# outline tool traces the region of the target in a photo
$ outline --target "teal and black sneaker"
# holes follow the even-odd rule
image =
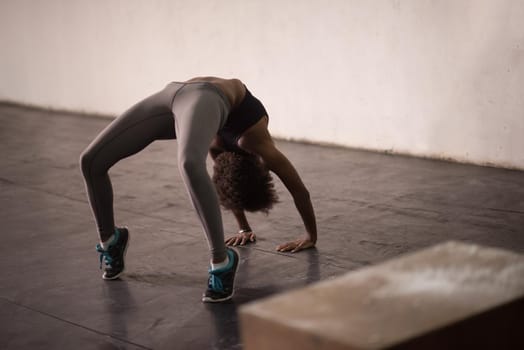
[[[201,301],[213,303],[226,301],[232,298],[234,291],[234,282],[239,263],[239,255],[233,248],[227,248],[227,254],[229,258],[229,262],[227,266],[223,268],[215,270],[209,269],[208,287]]]
[[[102,269],[102,263],[104,260],[105,266],[104,273],[102,277],[103,279],[110,280],[117,279],[123,272],[125,267],[124,260],[129,241],[129,234],[128,229],[124,227],[125,228],[116,228],[114,240],[105,251],[99,243],[96,247],[96,251],[100,253],[100,269]]]

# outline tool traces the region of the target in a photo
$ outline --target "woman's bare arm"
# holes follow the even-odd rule
[[[315,216],[309,193],[296,170],[289,160],[277,149],[267,129],[267,119],[264,118],[246,132],[239,140],[239,146],[249,152],[259,155],[270,170],[274,172],[282,181],[292,196],[296,207],[303,221],[305,227],[306,233],[303,237],[291,242],[285,243],[276,248],[277,250],[284,251],[296,251],[314,246],[317,240],[317,229]]]

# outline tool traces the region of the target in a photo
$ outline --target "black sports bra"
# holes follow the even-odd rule
[[[226,123],[217,133],[223,140],[227,150],[238,150],[239,148],[237,144],[238,140],[246,130],[247,130],[265,116],[269,116],[262,103],[255,97],[251,93],[246,86],[246,92],[245,96],[238,106],[235,107],[229,114]]]

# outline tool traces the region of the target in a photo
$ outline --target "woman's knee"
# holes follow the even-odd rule
[[[89,147],[81,153],[79,161],[81,170],[85,178],[91,177],[94,175],[107,173],[107,168],[100,161],[100,154],[94,147]]]
[[[181,172],[188,177],[192,177],[199,176],[202,172],[206,172],[206,165],[205,158],[198,157],[188,152],[189,153],[179,155],[178,160],[179,167]]]
[[[80,167],[85,178],[89,175],[92,165],[94,157],[93,152],[89,149],[91,148],[88,148],[82,152],[79,159]]]

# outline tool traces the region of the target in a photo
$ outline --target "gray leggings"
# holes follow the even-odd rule
[[[97,224],[101,240],[107,240],[114,232],[113,193],[108,171],[116,162],[140,151],[155,140],[177,139],[178,166],[192,203],[198,214],[206,234],[213,260],[222,261],[226,256],[222,219],[215,188],[206,169],[206,158],[209,147],[218,130],[225,124],[230,110],[229,101],[218,88],[209,83],[173,83],[167,85],[163,90],[146,98],[132,107],[116,119],[100,133],[81,155],[81,168],[84,176],[90,204]]]

